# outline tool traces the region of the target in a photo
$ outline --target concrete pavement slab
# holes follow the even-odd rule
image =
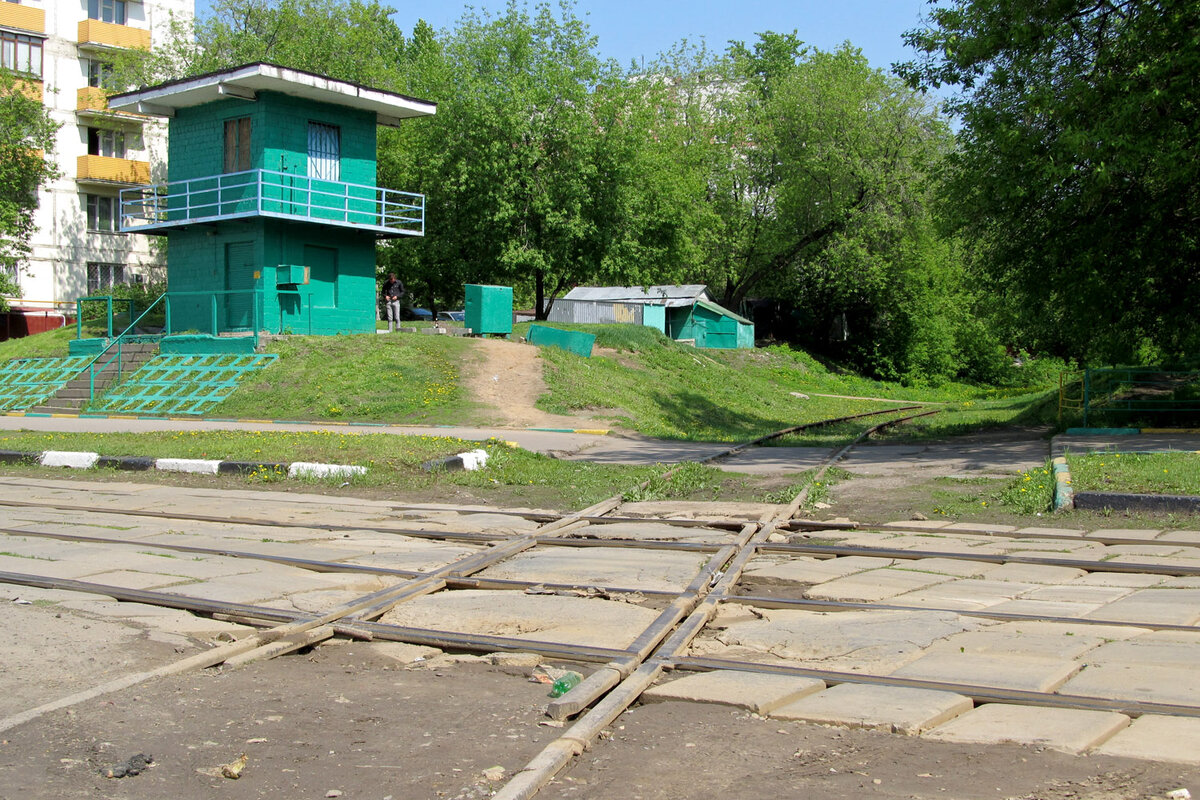
[[[922,735],[934,741],[968,743],[988,745],[1009,743],[1038,746],[1069,753],[1078,754],[1102,744],[1129,724],[1129,718],[1115,712],[1068,709],[1043,708],[992,703],[981,706]]]
[[[946,575],[961,578],[981,578],[999,567],[999,565],[976,561],[949,558],[936,557],[906,560],[898,560],[893,569],[918,571]]]
[[[944,531],[995,533],[1005,533],[1015,531],[1018,526],[1000,524],[986,523],[962,522],[956,522],[947,526]]]
[[[1169,540],[1172,542],[1191,543],[1193,544],[1200,543],[1200,531],[1192,530],[1167,530],[1162,533],[1159,538],[1163,540]]]
[[[1164,576],[1137,573],[1091,572],[1085,575],[1075,579],[1068,584],[1074,586],[1082,585],[1114,587],[1145,588],[1160,584],[1164,581]]]
[[[90,561],[60,560],[52,560],[10,556],[0,553],[0,571],[39,576],[47,578],[72,579],[83,579],[92,573],[106,569],[108,565]]]
[[[1046,633],[1033,632],[1029,633],[994,626],[989,628],[957,634],[935,643],[928,650],[929,654],[951,653],[985,654],[994,656],[1015,655],[1056,659],[1075,659],[1084,653],[1102,644],[1105,640],[1101,636],[1066,635],[1062,632]]]
[[[1089,658],[1087,668],[1058,688],[1058,693],[1120,700],[1170,703],[1194,706],[1200,703],[1200,675],[1193,667],[1163,666],[1146,662],[1138,663],[1119,662],[1095,663]]]
[[[996,654],[988,652],[943,652],[930,653],[896,670],[892,675],[924,680],[1039,692],[1052,692],[1082,668],[1082,664],[1065,658],[1045,658],[1015,654]]]
[[[1082,529],[1050,527],[1034,526],[1020,528],[1015,532],[1023,534],[1083,537],[1087,531]]]
[[[1129,587],[1114,587],[1078,585],[1072,584],[1053,586],[1044,586],[1029,592],[1021,599],[1037,601],[1094,604],[1102,604],[1111,602],[1130,593],[1134,590]]]
[[[1107,551],[1112,560],[1141,562],[1144,556],[1167,558],[1180,555],[1194,555],[1194,548],[1170,544],[1149,544],[1123,545],[1108,545]]]
[[[640,697],[643,703],[678,700],[736,706],[764,716],[801,698],[825,689],[824,681],[811,678],[727,670],[709,672],[689,675],[651,687]]]
[[[528,595],[507,591],[456,590],[419,597],[399,605],[380,618],[382,622],[406,626],[604,647],[626,648],[659,616],[657,611],[632,604],[601,599],[543,595]]]
[[[1032,621],[1023,620],[1004,622],[987,628],[988,631],[1005,632],[1043,636],[1093,639],[1121,641],[1150,635],[1145,629],[1125,626],[1113,626],[1063,621],[1036,620]]]
[[[1114,529],[1103,528],[1090,531],[1086,534],[1088,538],[1113,539],[1130,539],[1151,540],[1160,536],[1164,532],[1160,529],[1142,529],[1122,528]]]
[[[1047,565],[1016,563],[1006,563],[988,575],[989,580],[1036,584],[1060,584],[1083,576],[1086,572],[1080,569]]]
[[[1186,641],[1175,639],[1155,638],[1154,634],[1150,634],[1130,640],[1106,643],[1087,654],[1086,662],[1090,665],[1129,664],[1144,664],[1164,667],[1187,668],[1200,664],[1200,630],[1195,634],[1185,634],[1192,638]]]
[[[998,604],[989,607],[987,611],[999,614],[1019,614],[1033,617],[1046,618],[1081,618],[1100,607],[1103,603],[1097,602],[1088,603],[1084,602],[1073,603],[1069,602],[1034,600],[1024,597]]]
[[[784,585],[789,584],[816,584],[861,572],[883,568],[895,563],[894,559],[854,556],[848,556],[826,559],[818,559],[805,556],[798,556],[778,561],[764,557],[752,558],[745,572],[745,577],[760,583]]]
[[[1140,590],[1107,604],[1085,616],[1090,618],[1116,622],[1132,622],[1189,625],[1193,625],[1200,621],[1200,590],[1186,589],[1165,589],[1152,588]]]
[[[600,586],[661,591],[683,591],[710,557],[702,553],[590,548],[540,547],[514,556],[479,573],[477,577],[586,586]]]
[[[779,708],[770,714],[773,718],[887,731],[911,735],[932,728],[971,710],[973,705],[970,698],[951,692],[862,684],[844,683]]]
[[[690,519],[714,521],[743,521],[747,519],[757,519],[763,516],[779,512],[784,507],[776,504],[741,502],[698,502],[676,501],[639,501],[623,503],[614,514],[621,516],[658,517],[680,519]]]
[[[896,596],[950,580],[947,575],[884,568],[857,575],[848,576],[823,583],[806,590],[806,595],[811,598],[844,601],[858,601],[867,602],[885,600]]]
[[[647,522],[625,522],[605,524],[592,524],[581,530],[575,531],[572,535],[589,537],[607,540],[655,541],[680,541],[725,544],[737,537],[735,532],[705,527],[687,527],[649,521]]]
[[[929,530],[937,530],[949,526],[952,522],[948,520],[904,520],[884,523],[878,527],[888,529],[906,529]]]
[[[115,570],[106,572],[100,572],[88,576],[89,581],[102,584],[130,589],[157,589],[184,584],[195,583],[193,579],[184,576],[145,572],[133,570]]]
[[[1200,766],[1200,719],[1146,714],[1136,719],[1126,728],[1092,750],[1092,754],[1133,758],[1146,760]]]
[[[895,596],[888,602],[899,605],[907,605],[936,608],[947,608],[967,610],[981,610],[1010,600],[1036,588],[1037,584],[1025,584],[1016,582],[966,578],[945,582],[913,592]]]
[[[716,634],[716,640],[727,646],[830,669],[865,669],[882,674],[916,657],[932,642],[961,631],[976,629],[978,623],[949,612],[923,611],[852,611],[828,613],[796,610],[763,609],[757,612],[762,618],[742,623],[731,623]]]

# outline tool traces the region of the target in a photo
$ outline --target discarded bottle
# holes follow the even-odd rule
[[[563,696],[582,681],[583,677],[579,672],[569,671],[553,683],[549,697],[556,698]]]

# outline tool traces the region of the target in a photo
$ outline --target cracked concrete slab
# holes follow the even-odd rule
[[[883,568],[865,573],[832,580],[806,590],[806,596],[815,599],[868,602],[883,600],[950,580],[950,576],[939,574]]]
[[[654,610],[627,603],[600,599],[545,595],[528,595],[509,591],[453,590],[419,597],[399,605],[380,618],[383,623],[467,633],[475,633],[610,648],[627,648],[659,614]]]
[[[1130,724],[1129,718],[1116,712],[1032,707],[993,703],[984,705],[922,735],[930,740],[988,745],[1009,743],[1042,747],[1078,755],[1104,742]]]
[[[1061,686],[1074,674],[1082,668],[1082,664],[1068,659],[982,652],[942,652],[929,653],[892,672],[894,676],[949,683],[1040,692],[1051,692]]]
[[[844,683],[779,708],[770,714],[773,718],[887,731],[912,735],[939,725],[971,710],[973,706],[971,698],[951,692],[864,684]]]
[[[682,592],[699,572],[710,556],[704,553],[634,550],[602,548],[537,547],[483,570],[477,578],[515,580],[537,583],[557,583],[584,586],[596,586]]]
[[[729,670],[719,670],[710,672],[690,675],[653,686],[641,695],[642,703],[678,700],[736,706],[764,715],[806,696],[825,689],[826,684],[820,680],[810,678]]]
[[[894,563],[893,559],[853,556],[820,559],[804,556],[798,556],[771,564],[764,558],[752,559],[744,574],[747,579],[751,578],[758,582],[782,585],[789,584],[817,584],[865,571],[886,567]]]
[[[1126,728],[1095,748],[1092,752],[1098,755],[1127,757],[1155,761],[1200,766],[1200,719],[1154,715],[1142,715]]]

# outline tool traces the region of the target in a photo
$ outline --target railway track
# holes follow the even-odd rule
[[[754,572],[765,563],[837,564],[848,559],[871,559],[919,567],[933,559],[984,569],[1014,565],[1166,582],[1200,576],[1199,542],[1011,531],[965,531],[835,525],[797,518],[808,489],[773,513],[752,519],[661,519],[622,514],[622,498],[618,495],[575,514],[460,509],[464,529],[474,513],[498,514],[537,526],[518,534],[424,527],[294,520],[274,521],[262,516],[116,508],[55,500],[0,497],[0,549],[17,548],[27,540],[110,548],[115,553],[189,554],[208,560],[275,564],[316,573],[358,574],[389,582],[385,587],[321,615],[275,604],[220,602],[173,587],[153,590],[19,571],[0,571],[0,583],[90,593],[123,601],[175,608],[259,626],[264,648],[299,627],[320,624],[351,638],[400,641],[473,652],[530,651],[547,658],[601,665],[581,684],[547,709],[556,719],[579,715],[576,722],[495,796],[512,798],[532,796],[665,672],[733,671],[815,678],[831,687],[846,683],[949,692],[980,702],[1069,709],[1118,711],[1133,718],[1146,714],[1200,718],[1200,701],[1183,703],[1140,698],[1101,697],[1058,690],[1036,691],[969,681],[935,680],[859,670],[850,671],[746,658],[694,654],[690,648],[724,610],[748,608],[819,614],[894,613],[943,616],[994,623],[1032,622],[1088,628],[1115,627],[1189,635],[1200,618],[1200,600],[1191,621],[1104,617],[1102,610],[1074,615],[991,610],[952,603],[823,599],[807,596],[814,585],[798,582],[779,595],[756,594]],[[638,595],[656,614],[624,647],[614,647],[408,626],[380,619],[402,603],[457,589],[483,592]],[[630,581],[607,583],[504,578],[487,573],[522,556],[573,549],[618,554],[637,551],[648,563],[662,554],[695,557],[694,573],[685,585],[668,589]],[[427,569],[406,569],[361,562],[356,554],[333,559],[285,554],[260,534],[271,529],[287,532],[296,543],[322,542],[318,534],[340,534],[351,546],[357,540],[454,545],[469,551]],[[882,415],[893,417],[866,429],[858,440],[832,455],[812,480],[816,480],[864,436],[935,411],[895,417],[896,409],[786,429],[729,449],[711,460],[732,456],[745,447],[807,428]],[[1086,545],[1099,550],[1090,558],[980,551],[975,548],[1001,545],[1019,549],[1035,543]],[[227,535],[230,546],[162,541],[156,527],[168,523],[190,526],[207,536]],[[66,529],[63,516],[129,525],[121,534],[99,535]],[[855,535],[856,543],[843,545],[771,540],[773,536],[801,536],[814,530]],[[1174,562],[1154,555],[1140,561],[1124,552],[1116,559],[1106,550],[1124,547],[1173,548],[1182,554]],[[887,546],[888,539],[907,534],[942,542],[946,547]],[[615,525],[653,528],[644,539],[606,533]],[[407,514],[449,514],[447,507],[389,506]],[[0,731],[35,718],[38,708],[0,723]],[[706,541],[655,538],[655,526]],[[863,538],[878,537],[879,543],[861,544]]]

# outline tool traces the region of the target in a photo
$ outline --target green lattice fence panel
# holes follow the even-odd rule
[[[253,354],[246,355],[156,355],[123,383],[106,394],[90,407],[91,411],[113,413],[149,414],[202,414],[229,396],[243,379],[278,359],[276,354]]]
[[[85,368],[92,359],[88,355],[59,358],[19,359],[0,363],[0,410],[23,410],[39,404],[52,396]]]

